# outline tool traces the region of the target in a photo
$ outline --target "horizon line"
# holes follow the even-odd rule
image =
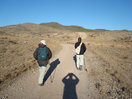
[[[122,30],[126,31],[124,30],[128,31],[132,31],[132,29],[116,29],[118,30],[111,29],[97,28],[96,29],[94,28],[95,29],[86,28],[82,26],[78,25],[67,25],[61,24],[58,22],[44,22],[40,23],[30,22],[26,22],[22,23],[14,24],[4,25],[0,25],[0,27],[4,27],[8,26],[17,25],[29,23],[34,24],[38,24],[39,25],[43,23],[55,23],[65,26],[76,26],[81,27],[85,29],[96,30],[100,30],[113,31],[124,31]]]

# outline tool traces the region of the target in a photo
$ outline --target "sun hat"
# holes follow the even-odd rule
[[[41,40],[40,42],[45,45],[46,45],[46,41],[45,40]]]

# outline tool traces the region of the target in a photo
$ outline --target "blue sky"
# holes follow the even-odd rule
[[[76,25],[81,26],[88,29],[101,29],[116,30],[120,30],[125,29],[132,30],[132,0],[0,0],[0,27],[8,25],[20,24],[29,22],[38,24],[41,23],[53,22],[57,22],[63,25]]]

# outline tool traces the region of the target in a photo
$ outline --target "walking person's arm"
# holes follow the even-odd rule
[[[84,46],[84,53],[86,51],[86,47],[84,43],[83,42]]]
[[[51,50],[47,47],[48,56],[48,60],[52,58],[52,54]]]
[[[76,43],[74,46],[76,50]]]
[[[79,46],[79,43],[75,43],[75,47],[74,45],[75,49]]]
[[[33,55],[36,60],[38,59],[38,48],[34,51]]]

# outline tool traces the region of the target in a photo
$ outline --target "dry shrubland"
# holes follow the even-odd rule
[[[89,72],[89,75],[94,75],[95,78],[97,78],[95,85],[99,91],[99,92],[107,95],[111,97],[117,97],[128,98],[132,97],[132,86],[131,88],[132,80],[132,69],[131,71],[132,65],[132,32],[130,31],[124,31],[126,32],[120,31],[107,31],[103,32],[92,32],[87,33],[87,38],[85,41],[87,45],[87,49],[93,53],[97,56],[98,60],[102,61],[102,64],[98,64],[94,67],[93,67],[92,71]],[[96,75],[93,74],[98,74]]]
[[[78,30],[79,32],[84,28],[72,26],[73,27],[66,27],[56,23],[44,24],[39,24],[41,25],[35,24],[28,23],[24,24],[4,27],[0,27],[0,82],[1,86],[4,83],[17,76],[24,71],[28,70],[30,68],[37,67],[36,61],[34,60],[33,55],[34,50],[36,49],[40,40],[44,39],[47,41],[47,45],[51,50],[53,54],[53,57],[61,48],[61,44],[66,43],[70,44],[74,44],[77,40],[77,36],[78,38],[79,36]],[[131,94],[132,90],[131,84],[132,84],[132,50],[132,31],[110,31],[102,30],[104,31],[98,30],[86,30],[86,29],[82,32],[86,34],[86,36],[83,40],[87,47],[86,59],[88,55],[91,51],[96,58],[91,57],[89,58],[86,60],[88,61],[92,58],[94,64],[94,60],[99,62],[95,62],[96,66],[92,67],[91,71],[89,71],[88,75],[94,79],[96,78],[95,83],[95,87],[100,90],[98,91],[112,96],[112,95],[117,94],[118,96],[125,95],[129,96]],[[111,87],[109,88],[107,90],[107,87]]]
[[[17,76],[21,73],[31,68],[36,68],[37,66],[37,64],[33,57],[33,53],[38,46],[40,40],[45,39],[48,47],[50,48],[53,54],[53,57],[61,48],[60,44],[57,43],[55,39],[56,38],[50,38],[50,39],[45,37],[29,36],[16,36],[4,35],[0,35],[0,83],[1,85],[6,82],[12,79]]]
[[[73,33],[72,32],[67,35],[68,34],[64,32],[60,33],[60,31],[55,32],[57,33],[33,33],[30,31],[26,31],[27,30],[20,27],[16,26],[10,26],[4,28],[0,30],[3,31],[0,35],[0,72],[0,84],[2,88],[3,86],[3,84],[7,82],[12,80],[12,79],[16,77],[23,72],[29,70],[30,68],[34,68],[38,67],[37,63],[34,59],[33,57],[33,53],[38,46],[38,45],[42,39],[46,40],[46,42],[47,46],[51,49],[53,56],[54,57],[61,49],[61,44],[65,43],[66,42],[72,41],[76,35],[77,34]],[[11,31],[12,27],[14,29],[14,30]],[[15,30],[13,27],[18,28],[16,29]],[[28,28],[30,27],[28,23]],[[23,30],[21,31],[19,33],[19,30]],[[34,30],[32,29],[31,29],[32,31]],[[50,32],[52,31],[50,30],[49,30]],[[26,32],[22,33],[24,31]],[[24,26],[26,29],[25,25]],[[37,26],[36,28],[38,29]],[[37,30],[35,31],[37,32]],[[10,30],[11,32],[9,32]],[[34,28],[34,25],[33,26]]]

